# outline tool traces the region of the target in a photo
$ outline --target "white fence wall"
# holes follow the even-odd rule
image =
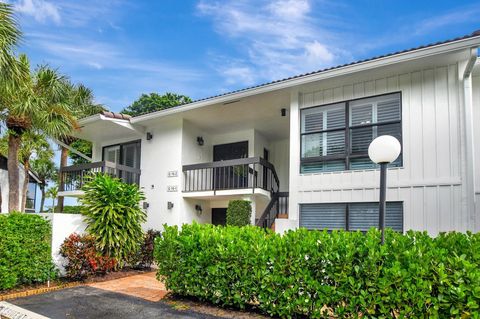
[[[52,214],[46,213],[39,214],[51,221],[52,225],[52,257],[55,264],[59,269],[61,274],[64,274],[64,259],[60,256],[59,251],[62,244],[67,237],[73,233],[82,234],[84,233],[87,225],[84,221],[84,216],[79,214],[66,214],[56,213]]]

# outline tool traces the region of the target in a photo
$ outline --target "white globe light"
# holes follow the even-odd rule
[[[368,150],[368,154],[371,160],[377,164],[384,163],[391,163],[397,159],[401,151],[401,145],[399,141],[395,137],[388,135],[383,135],[374,139],[370,144]]]

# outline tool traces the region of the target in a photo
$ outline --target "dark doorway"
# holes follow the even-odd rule
[[[215,190],[230,189],[248,188],[248,173],[249,169],[248,165],[233,165],[235,166],[221,167],[214,169],[214,174]],[[222,161],[246,158],[248,157],[248,141],[239,142],[217,145],[215,145],[213,149],[213,157],[214,161]]]
[[[212,208],[212,219],[211,221],[213,225],[226,225],[226,216],[227,208]]]

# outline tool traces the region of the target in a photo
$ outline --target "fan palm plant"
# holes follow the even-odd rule
[[[7,125],[8,145],[8,168],[9,192],[9,211],[15,211],[19,209],[19,171],[18,166],[19,160],[18,155],[23,135],[30,130],[40,131],[47,136],[57,138],[70,135],[72,131],[78,127],[75,116],[73,115],[67,98],[68,90],[66,84],[66,78],[47,66],[41,66],[31,73],[29,59],[24,55],[20,55],[15,63],[18,67],[20,76],[0,82],[0,119]]]
[[[36,174],[40,181],[39,187],[41,192],[40,211],[41,212],[45,211],[44,210],[46,194],[46,187],[48,182],[56,180],[58,171],[51,157],[47,156],[44,154],[37,154],[37,157],[33,160],[31,165],[32,171]]]
[[[69,83],[66,83],[67,90],[67,94],[66,98],[72,110],[72,114],[77,118],[81,118],[99,113],[104,109],[102,105],[95,103],[93,92],[88,88],[81,84],[73,85]],[[60,146],[61,151],[60,162],[60,170],[66,166],[67,164],[69,152],[68,148],[64,146],[69,146],[78,139],[70,135],[65,135],[58,139],[64,144]],[[57,203],[57,207],[60,212],[63,211],[64,201],[64,197],[60,196]],[[59,177],[59,189],[63,191],[64,184],[63,180]]]
[[[2,70],[1,74],[10,73],[7,71],[14,69],[15,65],[15,61],[13,51],[14,48],[19,41],[21,37],[21,32],[17,23],[14,17],[12,5],[4,2],[0,2],[0,69]]]

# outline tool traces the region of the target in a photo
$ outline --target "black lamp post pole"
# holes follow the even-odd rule
[[[384,236],[385,222],[386,200],[386,177],[387,167],[388,163],[380,163],[380,192],[379,213],[379,228],[381,231],[381,243],[383,246],[384,242]]]

